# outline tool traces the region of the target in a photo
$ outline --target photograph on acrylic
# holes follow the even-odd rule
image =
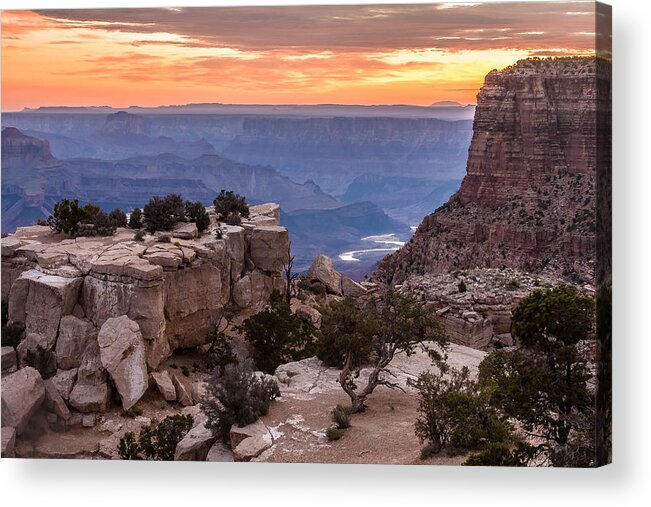
[[[599,467],[611,461],[611,7],[598,2],[542,2],[322,5],[2,11],[1,293],[2,305],[2,458],[544,467]]]

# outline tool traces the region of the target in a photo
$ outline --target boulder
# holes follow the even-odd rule
[[[151,379],[158,389],[163,398],[167,401],[176,401],[176,390],[169,372],[164,370],[159,372],[152,372],[150,375]]]
[[[176,374],[172,374],[172,379],[176,392],[176,398],[178,402],[187,407],[193,405],[193,401],[191,396],[191,392],[184,383],[179,378]]]
[[[56,374],[50,379],[59,394],[64,400],[68,400],[71,392],[74,386],[77,376],[77,369],[71,369],[69,370],[58,370]]]
[[[51,379],[49,379],[44,381],[45,393],[45,406],[65,422],[69,421],[71,414],[65,402]]]
[[[231,260],[231,277],[234,279],[238,279],[241,275],[244,269],[245,255],[246,250],[245,235],[244,229],[239,226],[233,226],[223,225],[221,227],[224,233],[224,239],[226,243],[226,250]]]
[[[201,402],[207,394],[208,390],[208,384],[204,381],[199,380],[191,383],[191,395],[194,403],[197,404]]]
[[[247,462],[254,458],[258,457],[261,453],[270,448],[273,443],[273,439],[271,434],[262,421],[259,420],[254,423],[245,427],[241,428],[235,426],[231,428],[230,437],[234,461],[242,461]]]
[[[3,427],[7,426],[15,428],[17,434],[20,435],[25,428],[33,414],[39,409],[45,398],[45,389],[43,381],[39,372],[31,367],[26,367],[15,372],[7,376],[2,379],[1,398],[1,423]]]
[[[102,364],[100,354],[100,349],[97,341],[92,341],[87,347],[83,354],[79,368],[77,370],[77,383],[83,385],[97,385],[104,384],[106,380],[106,371]]]
[[[83,278],[66,278],[52,275],[48,275],[36,270],[30,270],[22,273],[13,285],[17,288],[11,291],[9,301],[9,321],[24,322],[26,326],[26,334],[33,333],[41,336],[48,350],[52,350],[56,341],[61,317],[72,313],[78,298]]]
[[[270,272],[281,272],[283,268],[287,263],[289,259],[289,241],[288,232],[285,227],[277,226],[258,226],[252,230],[250,242],[250,256],[252,261],[258,269]]]
[[[193,221],[188,223],[180,223],[176,225],[172,231],[172,236],[176,238],[183,239],[194,239],[198,237],[198,230],[196,225]]]
[[[147,389],[148,385],[145,345],[138,323],[125,316],[110,318],[101,326],[97,339],[100,350],[100,357],[103,367],[107,370],[113,381],[120,396],[124,410],[128,410],[140,399]]]
[[[504,333],[502,334],[498,334],[494,336],[494,341],[498,343],[501,347],[511,347],[515,345],[515,342],[511,334],[512,333]]]
[[[14,450],[16,438],[16,430],[12,427],[8,427],[2,426],[1,431],[1,458],[11,458],[15,457],[15,452]]]
[[[12,372],[16,371],[17,365],[17,357],[16,352],[13,347],[9,346],[1,347],[1,366],[2,372]]]
[[[307,277],[310,282],[318,281],[324,284],[331,293],[341,295],[341,276],[334,268],[332,259],[326,255],[320,254],[314,260],[307,273]]]
[[[267,203],[263,204],[250,206],[249,211],[249,218],[256,223],[261,223],[263,218],[266,225],[273,225],[277,226],[280,225],[280,205],[273,203]]]
[[[57,358],[57,364],[59,368],[66,369],[77,368],[81,363],[81,358],[89,343],[97,338],[97,330],[93,324],[88,320],[79,318],[72,315],[67,315],[61,318],[59,329],[59,335],[56,344],[55,350]]]
[[[110,400],[110,392],[106,383],[95,385],[84,385],[77,383],[71,392],[69,398],[70,405],[78,411],[83,413],[100,412],[106,411]]]
[[[205,461],[209,451],[216,438],[210,429],[207,429],[203,423],[201,423],[191,429],[177,445],[174,458],[175,461]]]
[[[342,291],[342,295],[345,296],[357,297],[365,295],[367,293],[367,289],[355,281],[348,277],[343,277],[341,284]]]
[[[302,304],[297,307],[295,312],[296,316],[314,327],[318,329],[321,327],[322,316],[320,312],[314,308],[308,305]]]
[[[212,446],[208,452],[206,459],[207,462],[234,462],[233,451],[225,444],[223,442],[217,441]]]

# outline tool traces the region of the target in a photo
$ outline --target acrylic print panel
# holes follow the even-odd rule
[[[2,457],[50,458],[594,467],[610,462],[610,288],[611,282],[610,209],[610,6],[590,2],[517,3],[3,11],[2,21]]]

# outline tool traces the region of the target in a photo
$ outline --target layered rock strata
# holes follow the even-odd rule
[[[25,337],[17,348],[18,367],[23,368],[34,354],[45,354],[55,374],[51,380],[62,398],[80,412],[104,411],[109,403],[114,385],[125,409],[135,404],[148,386],[148,372],[154,371],[175,349],[193,347],[206,343],[208,333],[220,317],[226,304],[235,303],[243,307],[258,307],[265,304],[274,289],[283,290],[282,269],[288,259],[289,247],[287,230],[279,225],[279,206],[269,204],[251,207],[251,217],[238,227],[218,224],[212,210],[211,229],[199,238],[181,239],[172,231],[169,243],[148,234],[143,241],[136,241],[132,230],[119,229],[115,235],[107,238],[91,237],[67,238],[40,226],[20,228],[15,234],[2,239],[2,299],[8,301],[9,321],[25,324]],[[178,236],[188,238],[188,227],[180,227]],[[241,297],[241,286],[246,286],[246,297]]]
[[[489,73],[479,94],[467,164],[467,173],[458,192],[446,204],[424,219],[412,239],[396,253],[383,259],[376,273],[376,278],[387,283],[400,283],[411,274],[445,272],[452,269],[479,267],[511,268],[553,274],[579,281],[592,281],[595,261],[595,189],[598,140],[604,137],[598,132],[597,113],[610,89],[610,70],[607,63],[593,58],[561,58],[553,60],[524,60],[506,69]]]

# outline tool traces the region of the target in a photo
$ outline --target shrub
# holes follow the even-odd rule
[[[73,235],[77,233],[81,222],[86,216],[84,209],[80,207],[77,199],[71,201],[67,199],[63,199],[54,204],[53,213],[47,218],[47,223],[54,232],[62,232],[66,234]]]
[[[274,290],[271,295],[269,305],[261,311],[245,320],[236,330],[243,333],[254,349],[252,356],[258,368],[267,373],[273,373],[280,364],[308,357],[314,354],[314,339],[311,326],[292,313],[290,306],[281,296],[278,291]]]
[[[427,444],[422,455],[426,456],[440,452],[444,447],[453,452],[460,449],[482,449],[492,442],[506,442],[511,436],[510,427],[486,401],[479,391],[477,383],[469,379],[469,370],[465,366],[461,371],[451,370],[448,374],[425,372],[410,384],[417,389],[419,398],[419,416],[415,424],[415,432],[421,442]]]
[[[466,284],[465,284],[464,280],[461,280],[458,284],[458,292],[461,293],[465,293],[467,290]]]
[[[192,415],[180,415],[166,416],[158,425],[152,425],[142,430],[136,443],[134,433],[126,433],[120,440],[118,447],[118,453],[121,459],[127,459],[134,460],[143,458],[160,461],[173,461],[177,445],[192,427],[194,421]]]
[[[270,404],[280,393],[277,382],[271,379],[261,378],[254,373],[252,361],[248,360],[240,364],[231,364],[224,367],[215,369],[208,380],[207,395],[201,403],[201,408],[207,416],[206,427],[212,429],[215,434],[226,443],[228,439],[231,426],[236,425],[242,427],[253,423],[261,416],[267,414]]]
[[[350,422],[349,418],[350,414],[350,408],[339,404],[332,410],[332,419],[335,423],[338,429],[345,429],[350,427]]]
[[[521,467],[526,466],[532,456],[532,447],[522,443],[514,446],[504,443],[490,443],[487,447],[480,452],[469,457],[463,464],[466,466],[502,466]]]
[[[100,211],[93,217],[94,233],[99,236],[110,236],[115,234],[117,227],[116,223],[112,217],[108,214],[102,211]]]
[[[134,432],[127,432],[120,440],[117,449],[120,459],[125,460],[141,460],[142,458],[140,454],[141,449],[136,440]]]
[[[177,194],[171,194],[163,198],[157,196],[152,198],[144,207],[145,225],[148,232],[153,233],[157,231],[170,231],[179,221],[184,219],[184,204],[181,196]]]
[[[215,211],[219,219],[224,219],[228,217],[233,213],[237,213],[241,217],[249,217],[249,207],[244,196],[236,194],[232,191],[226,191],[222,189],[219,195],[214,200]]]
[[[326,431],[326,436],[329,442],[330,441],[334,441],[338,440],[342,437],[344,433],[341,429],[333,427],[328,427]]]
[[[134,208],[129,217],[128,227],[132,229],[140,229],[142,226],[143,214],[141,208]]]
[[[354,299],[348,297],[341,301],[333,301],[327,306],[321,309],[322,321],[318,335],[316,356],[328,366],[342,368],[344,364],[346,353],[350,351],[350,367],[355,368],[362,364],[368,357],[372,350],[372,339],[374,332],[374,323],[370,317],[358,307]]]
[[[233,350],[230,341],[223,331],[215,329],[209,332],[208,336],[209,344],[210,344],[205,356],[205,362],[207,367],[211,369],[218,367],[223,367],[229,364],[238,364],[238,359]]]
[[[157,241],[161,243],[171,243],[171,236],[167,235],[162,235],[158,237]]]
[[[146,235],[145,231],[141,230],[137,230],[134,235],[133,239],[136,241],[140,242],[144,241]]]
[[[109,217],[116,227],[122,227],[122,228],[127,226],[127,216],[123,211],[117,208],[109,213]]]
[[[242,222],[241,216],[239,212],[235,211],[232,211],[224,220],[224,221],[227,225],[236,226],[240,226]]]
[[[198,201],[196,202],[186,201],[185,206],[185,213],[188,219],[196,224],[197,228],[200,233],[204,232],[210,225],[210,219],[208,214],[205,209],[204,205]]]

